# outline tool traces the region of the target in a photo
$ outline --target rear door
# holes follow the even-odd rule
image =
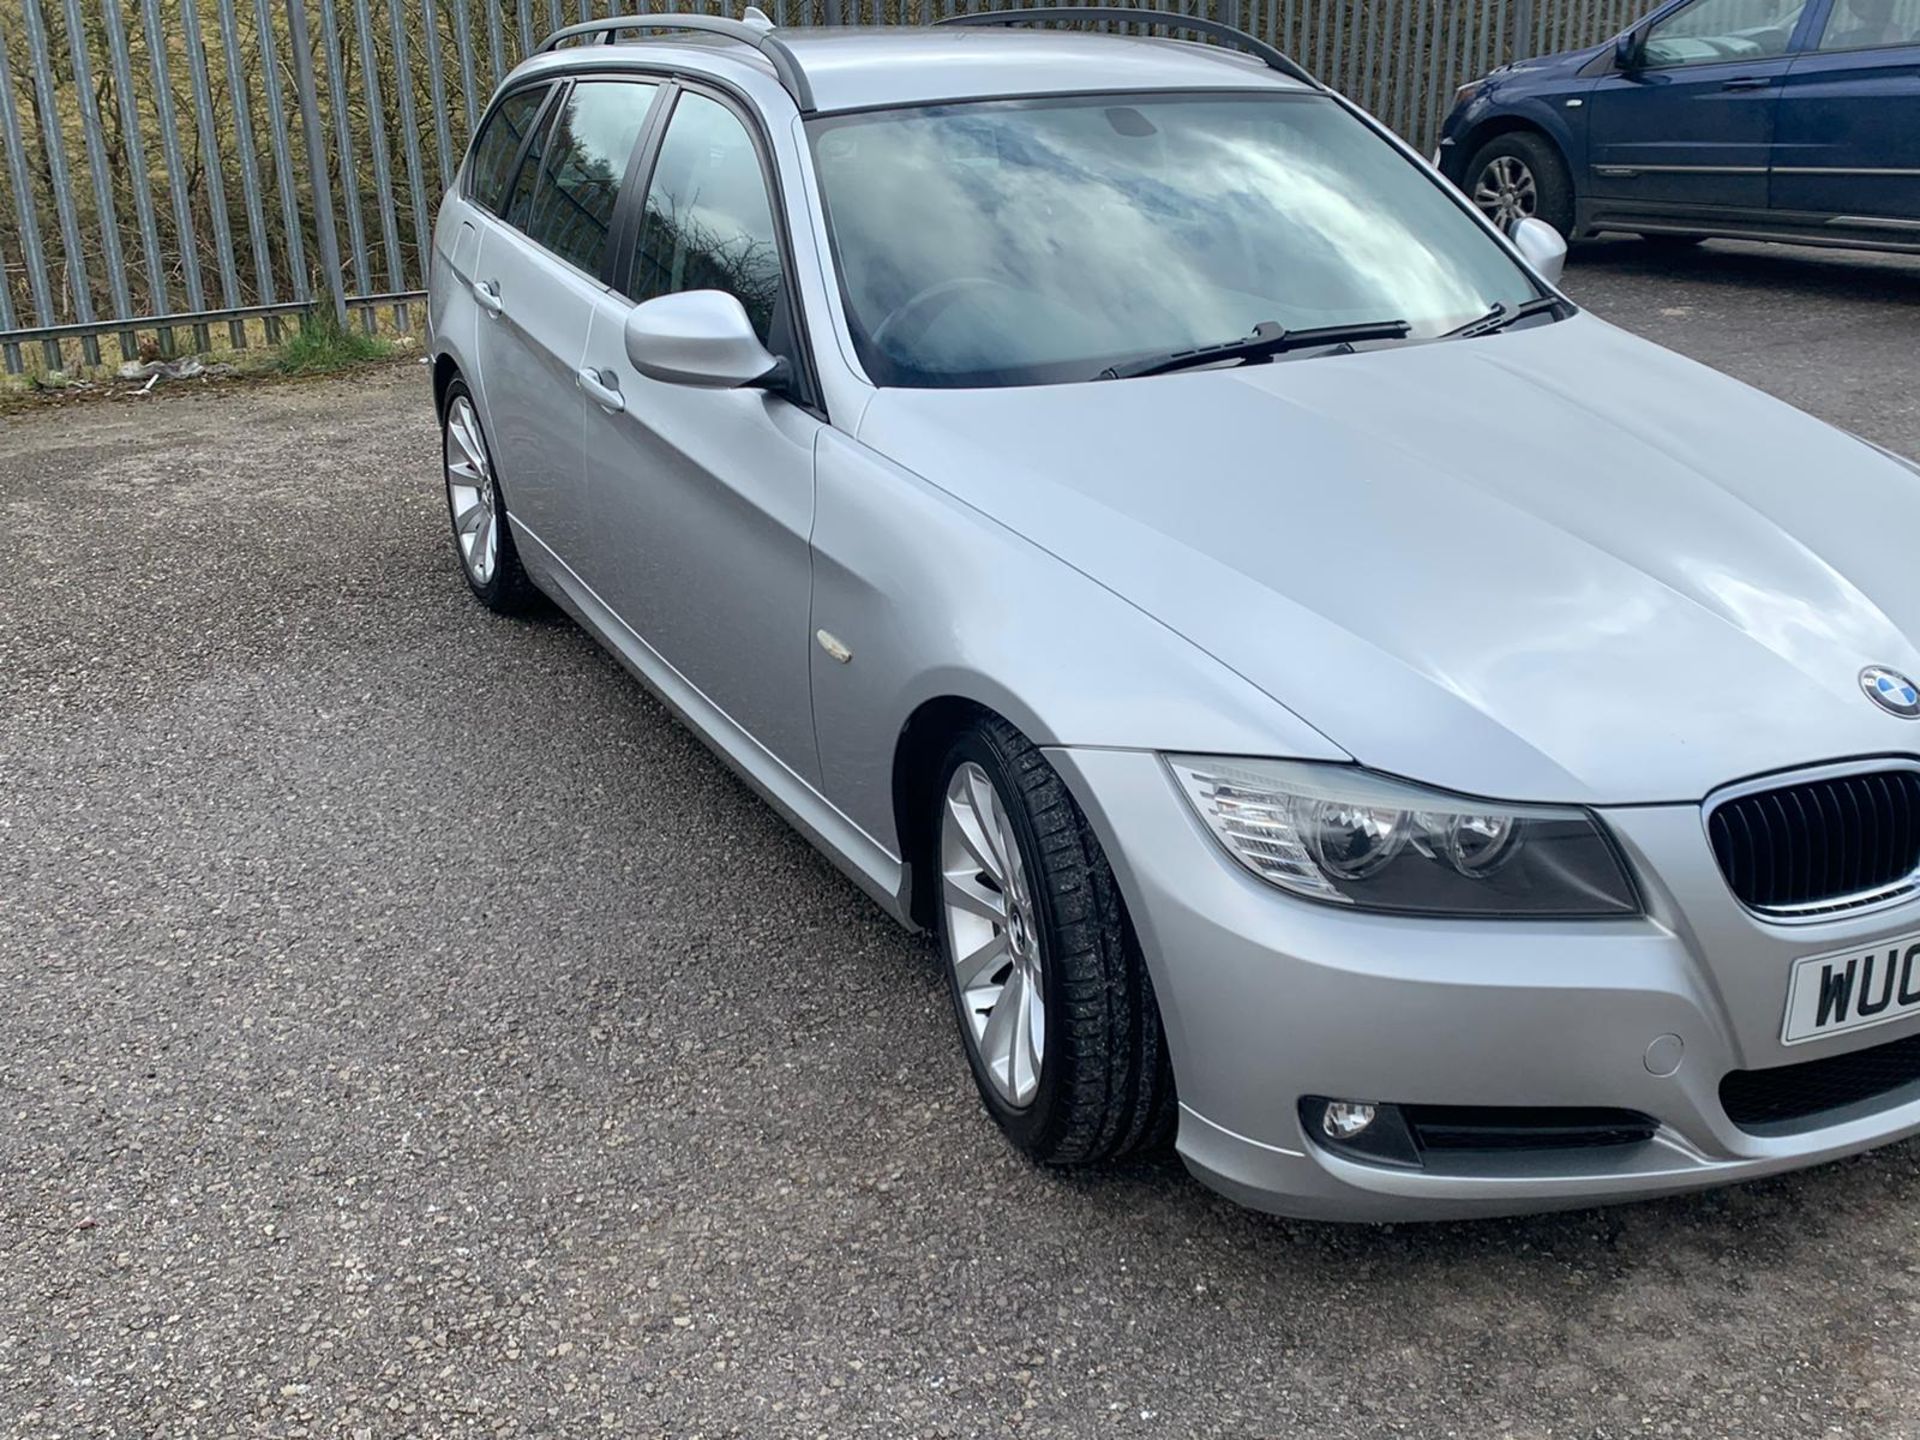
[[[624,293],[605,293],[596,307],[585,368],[602,401],[590,405],[584,447],[596,503],[588,582],[626,626],[707,700],[793,773],[811,782],[818,776],[810,697],[811,533],[816,439],[823,427],[792,279],[779,187],[757,120],[727,97],[688,85],[674,95],[636,220]],[[652,380],[635,370],[625,350],[624,325],[636,301],[701,289],[723,290],[739,298],[767,349],[789,361],[792,389],[704,389]]]
[[[576,381],[595,304],[607,287],[602,273],[611,253],[610,233],[621,184],[660,86],[641,77],[587,77],[561,84],[531,134],[502,210],[482,236],[473,282],[482,317],[478,349],[485,421],[507,503],[515,524],[568,565],[576,566],[587,545],[589,500],[582,483],[580,436],[586,405]]]
[[[1778,97],[1792,63],[1791,48],[1804,24],[1806,5],[1782,0],[1694,0],[1659,16],[1647,30],[1636,66],[1601,78],[1590,95],[1590,196],[1632,209],[1694,213],[1765,209]]]
[[[1848,221],[1871,220],[1879,223],[1859,228],[1888,231],[1887,238],[1920,239],[1920,0],[1832,0],[1815,46],[1794,61],[1780,105],[1772,200],[1775,209]]]

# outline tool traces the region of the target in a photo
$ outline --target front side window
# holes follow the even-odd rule
[[[474,146],[471,170],[471,195],[475,202],[498,214],[504,214],[506,198],[522,143],[547,93],[547,86],[537,85],[513,93],[504,99],[487,122]]]
[[[647,198],[631,291],[637,302],[679,292],[714,288],[737,296],[763,342],[776,353],[788,353],[782,265],[772,206],[757,150],[744,124],[724,104],[690,91],[678,100],[655,166]]]
[[[584,80],[575,84],[557,113],[536,166],[531,156],[524,170],[538,170],[523,228],[540,244],[589,273],[598,273],[605,256],[621,185],[658,87],[654,83],[623,80]]]
[[[1642,63],[1651,68],[1758,59],[1785,53],[1805,7],[1804,3],[1789,3],[1785,0],[1700,0],[1660,20],[1648,32]]]
[[[852,336],[867,374],[882,386],[1029,385],[1093,379],[1107,367],[1245,337],[1264,322],[1296,330],[1405,320],[1413,337],[1434,337],[1541,295],[1531,278],[1448,191],[1326,95],[1273,92],[1248,94],[1084,96],[945,105],[816,119],[808,126]]]
[[[1818,46],[1823,52],[1913,46],[1920,46],[1920,0],[1835,0]]]

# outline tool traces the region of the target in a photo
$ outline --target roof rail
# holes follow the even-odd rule
[[[1323,88],[1311,73],[1276,47],[1232,26],[1198,16],[1156,10],[1075,5],[1070,7],[1043,7],[990,11],[952,16],[936,23],[943,25],[964,26],[1002,26],[1048,22],[1087,22],[1160,26],[1202,34],[1259,58],[1270,69],[1318,88]]]
[[[717,34],[755,48],[769,60],[777,78],[803,114],[812,114],[816,108],[813,93],[803,70],[791,49],[764,25],[701,14],[668,14],[620,16],[578,23],[553,32],[537,47],[535,53],[548,53],[566,42],[596,35],[604,36],[604,43],[613,44],[619,32],[640,29],[679,30]]]

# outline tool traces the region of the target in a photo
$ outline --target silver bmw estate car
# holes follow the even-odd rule
[[[1046,1165],[1100,1164],[1170,1139],[1199,1178],[1247,1204],[1301,1216],[1377,1220],[1516,1212],[1656,1195],[1803,1167],[1920,1130],[1920,568],[1920,474],[1908,463],[1584,313],[1555,287],[1563,250],[1536,227],[1503,236],[1408,147],[1273,48],[1203,20],[1146,17],[1215,43],[1029,26],[1059,12],[1000,12],[926,29],[794,30],[695,15],[590,22],[561,32],[501,85],[438,220],[431,271],[432,357],[453,538],[473,594],[503,612],[542,592],[574,616],[893,917],[936,934],[964,1051],[986,1108],[1020,1150]]]

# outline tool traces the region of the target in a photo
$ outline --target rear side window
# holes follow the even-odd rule
[[[622,183],[658,87],[654,83],[619,80],[587,80],[576,83],[559,109],[536,166],[530,159],[527,170],[537,170],[524,219],[516,210],[508,216],[540,244],[589,273],[597,273],[604,259]]]
[[[754,142],[742,122],[724,105],[695,92],[679,98],[654,168],[633,279],[633,298],[642,301],[684,291],[716,288],[739,298],[763,343],[777,353],[790,353],[779,244],[767,186]]]
[[[498,214],[504,214],[505,203],[522,142],[547,92],[546,86],[534,86],[516,92],[504,99],[487,122],[474,147],[471,169],[471,196],[477,203]]]

